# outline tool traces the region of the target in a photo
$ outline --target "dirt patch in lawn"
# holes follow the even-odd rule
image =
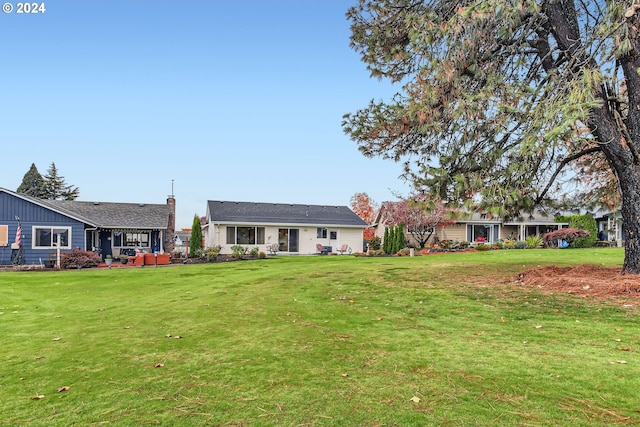
[[[573,267],[567,267],[549,266],[530,269],[516,275],[515,283],[536,288],[544,292],[573,294],[574,295],[621,300],[640,300],[640,275],[622,275],[620,266],[615,268],[589,265],[581,265]]]

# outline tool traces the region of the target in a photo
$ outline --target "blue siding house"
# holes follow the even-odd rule
[[[62,254],[78,249],[100,252],[103,256],[110,255],[117,256],[132,249],[137,249],[146,252],[164,252],[172,249],[175,226],[175,200],[171,195],[165,204],[114,203],[48,200],[40,199],[0,188],[0,265],[15,264],[43,264],[44,261],[56,259],[58,248]],[[19,226],[22,232],[16,236]]]

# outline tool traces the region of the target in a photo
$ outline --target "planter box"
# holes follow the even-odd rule
[[[144,265],[156,265],[156,261],[158,266],[159,265],[168,265],[170,262],[170,254],[157,254],[156,258],[156,254],[153,254],[147,253],[145,254],[144,255]]]

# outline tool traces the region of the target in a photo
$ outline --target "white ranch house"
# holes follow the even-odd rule
[[[318,245],[323,246],[323,253],[341,253],[340,248],[349,247],[348,252],[360,252],[364,250],[363,231],[367,224],[347,206],[333,206],[225,201],[208,201],[205,222],[202,228],[205,247],[221,246],[221,254],[232,254],[231,246],[240,245],[251,248],[258,247],[261,252],[272,253],[276,250],[278,254],[304,255],[320,253]]]

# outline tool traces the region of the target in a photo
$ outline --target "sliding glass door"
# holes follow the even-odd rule
[[[284,252],[299,252],[299,229],[290,228],[280,228],[278,235],[279,251]]]

